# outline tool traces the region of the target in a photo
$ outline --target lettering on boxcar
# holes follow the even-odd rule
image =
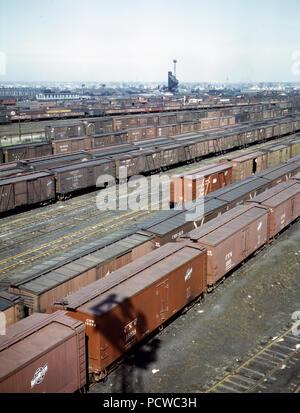
[[[85,324],[85,325],[93,327],[96,327],[96,324],[94,320],[92,319],[86,319]]]
[[[129,341],[132,337],[136,335],[136,332],[137,318],[135,319],[129,323],[124,327],[125,339],[127,341]]]
[[[186,281],[188,281],[191,277],[191,275],[193,270],[194,269],[190,268],[186,271],[185,280]]]
[[[46,363],[46,365],[37,369],[32,380],[31,381],[31,387],[32,389],[35,385],[40,384],[42,383],[48,370],[48,366]]]

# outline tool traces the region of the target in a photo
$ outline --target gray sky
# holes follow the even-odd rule
[[[299,52],[300,61],[300,0],[215,0],[210,1],[194,0],[17,0],[0,0],[0,58],[6,56],[6,74],[0,75],[0,80],[33,80],[138,81],[167,81],[167,70],[173,70],[172,59],[177,58],[177,76],[180,81],[224,81],[228,78],[230,82],[247,81],[300,81],[300,75],[293,74],[292,67],[298,60],[291,58]]]

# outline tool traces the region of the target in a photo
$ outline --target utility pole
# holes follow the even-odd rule
[[[21,144],[21,131],[20,116],[20,109],[19,107],[18,114],[19,116],[18,117],[19,131],[19,140]]]

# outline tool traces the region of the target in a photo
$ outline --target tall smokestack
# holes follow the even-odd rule
[[[175,59],[173,60],[174,66],[174,77],[176,77],[176,66],[177,60]]]

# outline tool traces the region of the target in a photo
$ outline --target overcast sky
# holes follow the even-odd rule
[[[167,70],[173,70],[172,58],[178,59],[177,76],[180,81],[254,81],[300,81],[300,75],[293,74],[292,68],[296,61],[292,59],[293,53],[300,55],[300,0],[150,0],[0,0],[0,58],[6,56],[6,74],[0,75],[0,80],[58,80],[113,81],[167,81]]]

